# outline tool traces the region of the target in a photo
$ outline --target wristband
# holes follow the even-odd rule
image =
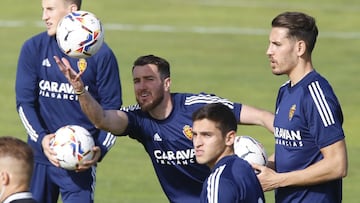
[[[86,91],[84,87],[82,90],[78,91],[75,90],[74,93],[79,96],[85,93]]]

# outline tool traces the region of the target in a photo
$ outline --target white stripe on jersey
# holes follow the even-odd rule
[[[92,164],[91,169],[92,180],[91,187],[91,199],[94,200],[94,196],[96,183],[96,170],[97,168],[95,164],[95,166],[93,165]]]
[[[122,111],[128,112],[131,111],[134,111],[142,108],[140,106],[139,104],[132,104],[134,105],[124,106],[119,109]]]
[[[105,146],[108,150],[114,145],[116,140],[116,136],[115,136],[109,132],[108,132],[105,140],[104,140],[102,144],[104,145],[102,146]]]
[[[18,110],[20,118],[31,140],[34,140],[32,141],[37,142],[38,137],[39,137],[35,130],[33,129],[31,125],[28,121],[25,115],[22,107],[20,106]]]
[[[223,165],[219,167],[211,174],[210,175],[207,182],[207,195],[208,203],[218,203],[218,194],[220,177],[222,173],[226,166],[226,164]]]
[[[326,127],[335,123],[331,110],[328,104],[321,88],[318,81],[314,82],[312,82],[308,87],[308,88],[313,99],[317,108],[324,125]]]
[[[232,102],[226,99],[222,98],[221,98],[217,96],[206,94],[201,94],[193,96],[187,97],[186,96],[185,105],[190,105],[198,103],[207,103],[205,104],[214,103],[221,103],[227,106],[231,109],[235,108],[234,107]]]

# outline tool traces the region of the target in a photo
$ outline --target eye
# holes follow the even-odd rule
[[[133,82],[134,84],[139,83],[140,80],[138,79],[133,79]]]

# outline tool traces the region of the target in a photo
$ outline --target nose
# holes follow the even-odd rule
[[[45,9],[43,9],[42,14],[42,20],[44,21],[48,19],[48,17],[47,13]]]
[[[201,136],[193,136],[193,144],[195,148],[199,148],[202,144],[200,137]]]
[[[272,52],[271,45],[269,45],[266,51],[266,55],[268,56],[272,55]]]
[[[141,80],[136,83],[136,88],[141,90],[144,89],[145,89],[145,84],[143,80]]]

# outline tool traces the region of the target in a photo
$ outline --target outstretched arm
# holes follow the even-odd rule
[[[81,79],[82,72],[76,73],[74,69],[70,65],[69,61],[65,58],[60,59],[58,56],[53,56],[59,68],[63,73],[73,87],[75,92],[78,96],[80,104],[82,110],[96,127],[103,130],[108,131],[114,134],[122,134],[125,130],[128,124],[128,120],[127,115],[123,111],[117,110],[104,110],[98,102],[91,96],[89,92],[87,92]]]
[[[273,123],[274,119],[274,114],[268,111],[256,108],[251,106],[245,105],[243,103],[242,108],[240,114],[240,124],[255,125],[263,126],[264,127],[273,133],[274,131]]]

